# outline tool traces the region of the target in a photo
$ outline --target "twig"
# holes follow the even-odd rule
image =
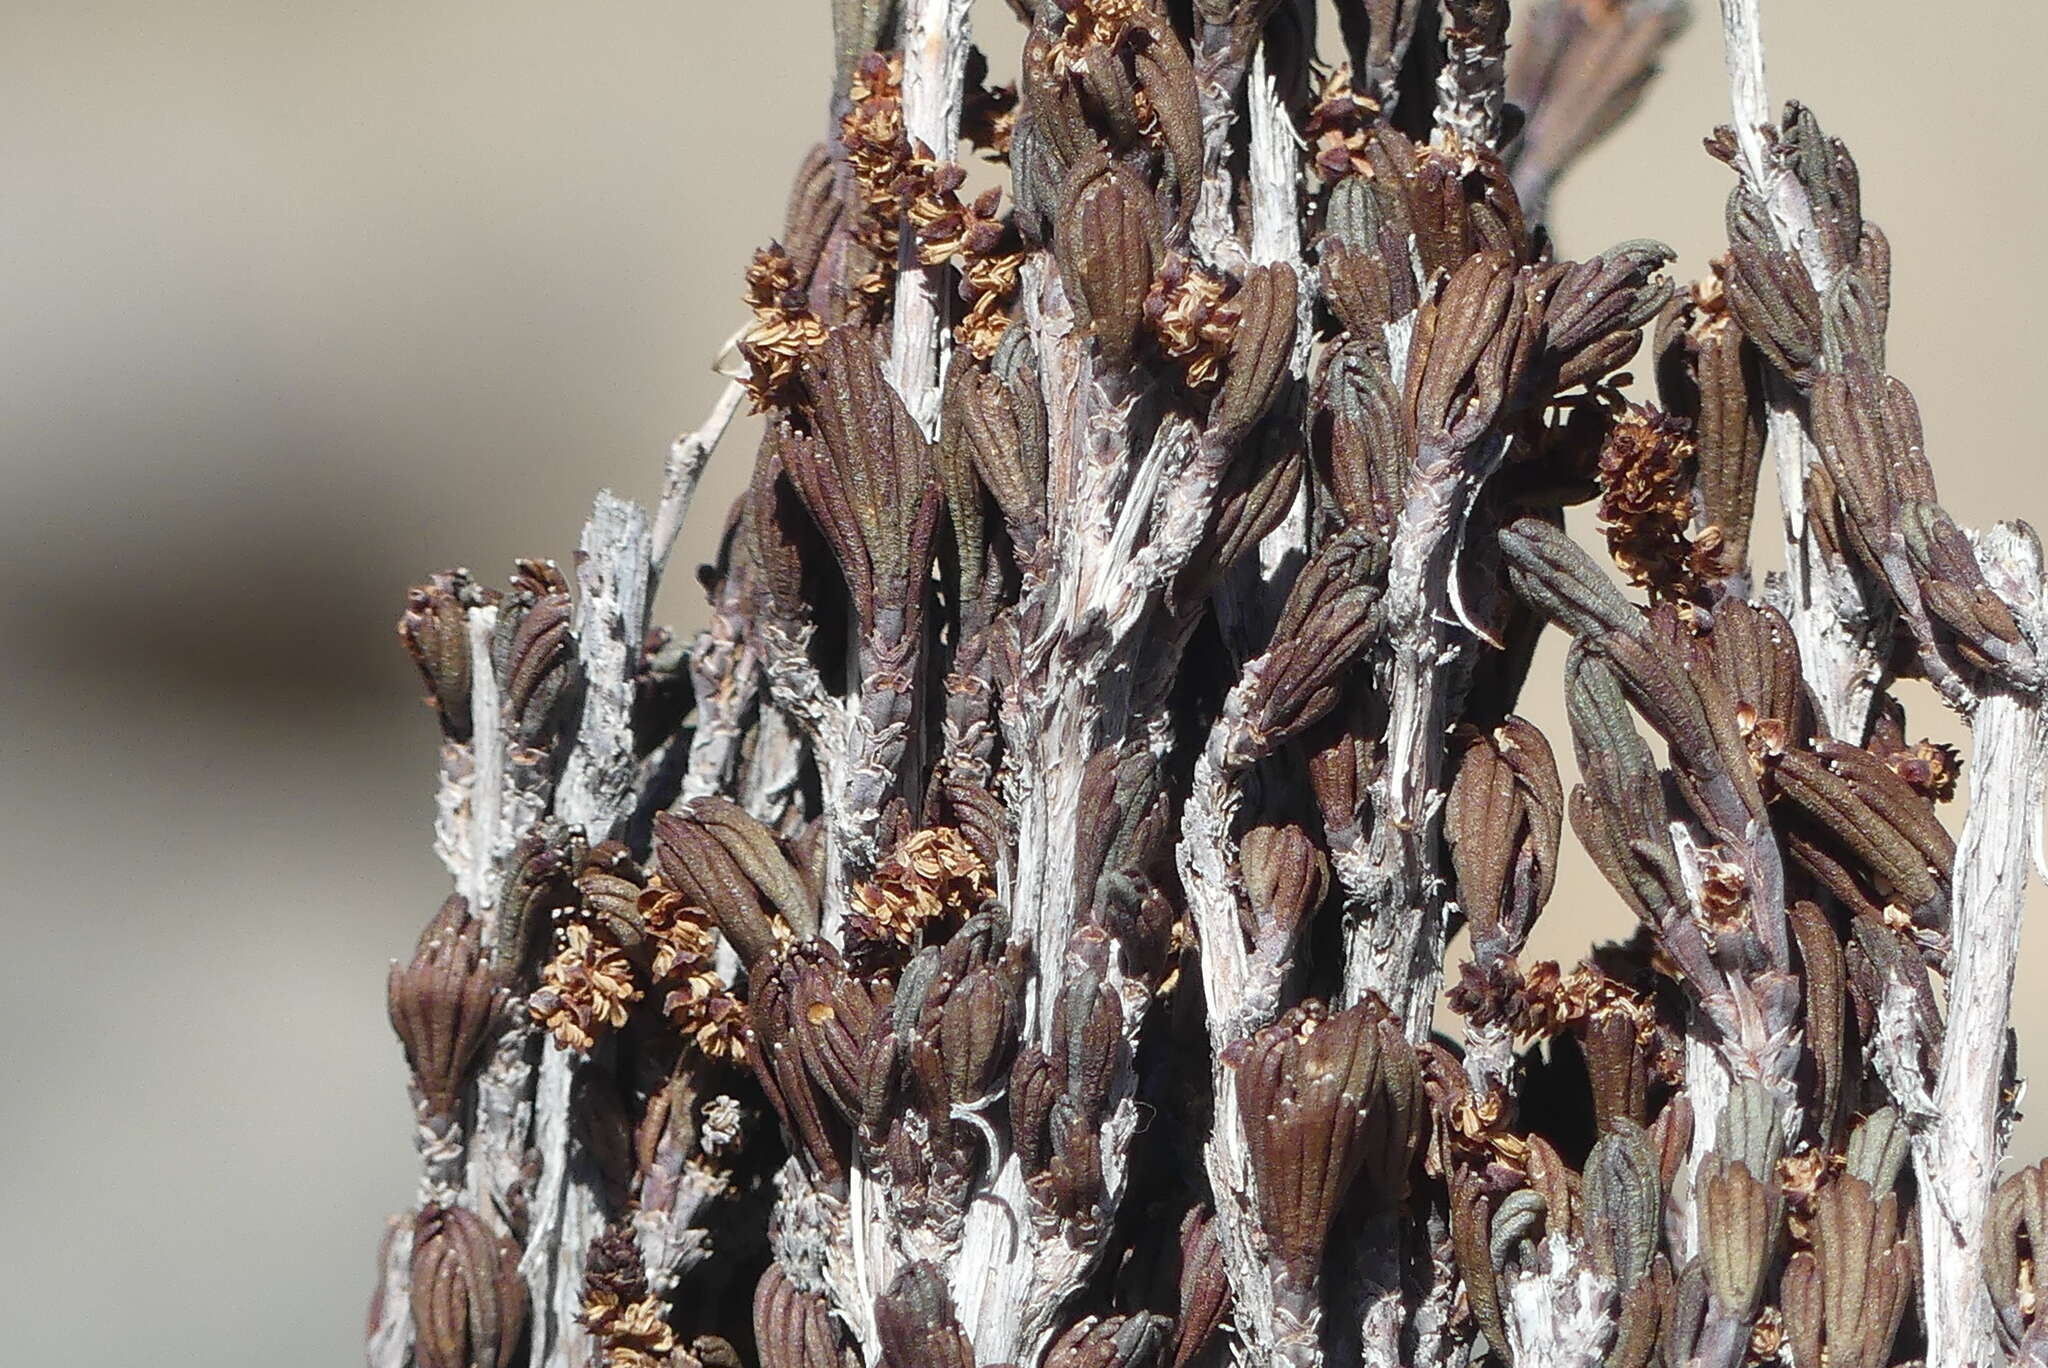
[[[1875,592],[1846,560],[1819,544],[1808,522],[1807,486],[1820,458],[1805,405],[1787,378],[1774,374],[1767,378],[1767,432],[1778,480],[1785,547],[1784,607],[1799,643],[1802,664],[1823,717],[1834,735],[1861,742],[1882,670],[1877,640],[1883,617]],[[1825,294],[1835,275],[1817,237],[1812,200],[1776,151],[1776,134],[1765,78],[1759,0],[1722,0],[1724,51],[1742,179],[1766,209],[1781,246],[1798,257],[1817,292]]]
[[[736,413],[745,394],[744,387],[735,379],[725,385],[705,422],[695,430],[674,440],[665,465],[663,488],[654,518],[651,541],[649,602],[653,599],[691,504],[705,466]]]

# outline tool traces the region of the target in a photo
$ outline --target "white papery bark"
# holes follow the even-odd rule
[[[1984,1230],[2010,1123],[2011,1105],[2002,1097],[2013,985],[2029,866],[2048,767],[2048,711],[2041,696],[1995,686],[1984,691],[1974,717],[1974,752],[1969,784],[1971,805],[1956,853],[1948,985],[1948,1013],[1931,1114],[1913,1136],[1914,1162],[1921,1186],[1922,1316],[1928,1330],[1928,1368],[1959,1368],[1996,1361],[1990,1306],[1983,1279]],[[1981,535],[1976,551],[1987,580],[2007,603],[2036,649],[2048,641],[2041,550],[2031,533],[2003,523]]]
[[[904,129],[914,148],[921,141],[941,163],[951,160],[959,140],[965,63],[969,47],[969,0],[906,0],[902,17]],[[945,266],[910,266],[897,276],[888,376],[928,438],[938,431],[940,392],[951,340],[945,321]],[[904,251],[914,255],[917,243],[906,227]]]
[[[1322,1359],[1312,1328],[1284,1323],[1262,1251],[1264,1242],[1258,1216],[1257,1179],[1238,1095],[1236,1071],[1222,1061],[1224,1049],[1270,1022],[1276,1014],[1279,976],[1247,950],[1243,934],[1244,884],[1232,829],[1239,802],[1235,779],[1221,771],[1214,758],[1227,748],[1228,708],[1205,753],[1198,759],[1176,856],[1201,952],[1199,958],[1209,1039],[1213,1095],[1211,1132],[1204,1153],[1227,1270],[1234,1293],[1233,1316],[1237,1331],[1237,1362],[1248,1364],[1316,1364]]]
[[[1503,1317],[1516,1368],[1592,1368],[1602,1362],[1616,1331],[1614,1282],[1580,1263],[1570,1242],[1562,1233],[1553,1233],[1544,1240],[1543,1252],[1549,1266],[1546,1271],[1507,1274],[1503,1278]]]
[[[582,681],[582,708],[556,796],[555,813],[594,845],[608,838],[630,809],[635,767],[631,720],[633,677],[646,630],[652,547],[648,517],[642,508],[603,491],[579,542],[574,632]],[[592,1341],[579,1322],[586,1251],[606,1223],[594,1160],[573,1148],[570,1113],[575,1073],[584,1057],[551,1043],[544,1047],[535,1099],[535,1141],[542,1167],[531,1200],[531,1220],[520,1268],[530,1292],[534,1364],[539,1368],[578,1368],[590,1359]]]

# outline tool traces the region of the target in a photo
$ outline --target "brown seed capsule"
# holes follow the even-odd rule
[[[561,723],[571,684],[576,677],[576,645],[570,628],[573,602],[567,580],[552,561],[519,560],[511,591],[501,605],[492,651],[501,691],[501,708],[507,732],[515,744],[539,751],[550,747]]]
[[[1666,949],[1680,958],[1688,974],[1706,969],[1711,962],[1696,934],[1680,942],[1689,919],[1680,914],[1690,903],[1664,816],[1665,802],[1655,761],[1631,721],[1619,680],[1606,662],[1576,646],[1567,657],[1566,684],[1567,711],[1583,781],[1572,793],[1568,807],[1574,830],[1607,879],[1647,924],[1667,934]]]
[[[1782,614],[1772,606],[1725,598],[1714,605],[1711,631],[1704,638],[1682,631],[1673,614],[1671,635],[1706,644],[1706,661],[1726,697],[1736,706],[1740,724],[1754,749],[1768,750],[1786,738],[1812,734],[1794,633]]]
[[[874,1315],[883,1368],[975,1368],[974,1350],[959,1326],[945,1279],[935,1264],[921,1261],[907,1265],[875,1300]]]
[[[1445,829],[1457,875],[1459,903],[1469,920],[1475,955],[1482,963],[1518,953],[1553,884],[1565,802],[1549,745],[1532,723],[1512,717],[1492,734],[1474,736],[1464,751],[1445,811]]]
[[[1235,443],[1273,406],[1287,375],[1297,328],[1298,281],[1291,267],[1282,262],[1256,268],[1248,275],[1233,300],[1241,316],[1228,342],[1223,383],[1213,409],[1207,441]]]
[[[1698,286],[1692,304],[1666,312],[1669,333],[1660,335],[1658,377],[1660,395],[1667,408],[1692,422],[1696,444],[1702,524],[1720,531],[1720,557],[1732,574],[1746,574],[1758,476],[1764,448],[1762,360],[1726,307],[1725,294],[1717,278]]]
[[[508,981],[518,978],[541,939],[539,932],[550,926],[556,913],[576,905],[579,895],[573,878],[585,855],[581,835],[572,832],[557,818],[547,817],[534,824],[514,847],[498,897],[497,926],[490,958],[495,970]]]
[[[848,1361],[841,1347],[839,1332],[825,1297],[798,1290],[779,1265],[771,1263],[757,1284],[753,1304],[753,1322],[762,1368],[844,1368]]]
[[[1173,1322],[1166,1316],[1144,1313],[1103,1317],[1087,1316],[1071,1326],[1055,1340],[1045,1359],[1047,1368],[1155,1368],[1166,1345]]]
[[[945,1069],[949,1095],[956,1106],[974,1103],[990,1094],[1007,1061],[1022,1010],[1016,974],[996,965],[982,964],[970,970],[945,996],[938,1023],[938,1052]]]
[[[1393,536],[1397,511],[1406,496],[1405,484],[1410,451],[1400,406],[1402,395],[1381,347],[1354,337],[1327,354],[1317,382],[1315,448],[1318,473],[1348,525],[1372,528],[1384,539]]]
[[[580,915],[614,944],[630,951],[638,946],[646,928],[639,904],[647,879],[623,842],[607,841],[591,849],[576,880],[580,898]]]
[[[1375,624],[1373,611],[1384,587],[1385,547],[1371,530],[1351,527],[1328,540],[1309,561],[1293,585],[1274,630],[1271,649],[1247,670],[1235,706],[1242,723],[1223,762],[1232,769],[1248,766],[1326,715],[1338,700],[1342,678],[1370,641]]]
[[[852,594],[864,633],[895,641],[919,622],[930,564],[932,538],[942,501],[930,444],[885,375],[875,343],[861,329],[838,327],[801,364],[816,441],[795,440],[783,454],[787,474],[833,551]]]
[[[1064,1094],[1082,1114],[1098,1122],[1106,1107],[1113,1078],[1124,1049],[1122,1010],[1115,993],[1093,966],[1079,969],[1070,961],[1070,976],[1055,1003],[1053,1025],[1055,1049],[1051,1062]],[[1106,942],[1106,935],[1095,929],[1092,934]]]
[[[2018,628],[2010,610],[1985,581],[1968,540],[1946,512],[1928,500],[1904,503],[1898,512],[1907,556],[1931,616],[1953,635],[1957,652],[1973,667],[2022,688],[2037,688],[2042,674],[2039,659]]]
[[[1315,1001],[1288,1010],[1276,1023],[1225,1049],[1224,1063],[1237,1074],[1242,1117],[1256,1175],[1261,1227],[1282,1269],[1300,1288],[1311,1286],[1335,1212],[1365,1158],[1366,1123],[1372,1108],[1381,1102],[1381,1056],[1384,1040],[1366,1003],[1333,1015]]]
[[[1132,173],[1098,155],[1075,165],[1064,186],[1053,241],[1062,276],[1078,317],[1091,330],[1106,367],[1114,372],[1128,367],[1136,335],[1143,320],[1145,300],[1164,252],[1157,210],[1151,191]]]
[[[1789,923],[1799,949],[1808,1056],[1814,1061],[1818,1095],[1809,1108],[1824,1142],[1833,1137],[1846,1071],[1857,1066],[1845,1055],[1845,973],[1841,944],[1827,918],[1814,903],[1802,899],[1787,908]]]
[[[749,967],[775,956],[781,943],[770,913],[779,914],[796,935],[807,936],[816,930],[815,898],[768,832],[728,800],[714,797],[695,800],[677,811],[654,816],[655,846],[664,877],[687,901],[708,911]]]
[[[1275,421],[1262,424],[1249,440],[1250,451],[1229,463],[1214,499],[1211,525],[1200,549],[1183,568],[1170,596],[1174,605],[1198,604],[1240,560],[1286,517],[1299,491],[1304,462],[1298,434],[1288,431],[1288,425]]]
[[[1375,759],[1369,742],[1349,720],[1348,711],[1340,705],[1325,721],[1305,734],[1305,746],[1309,749],[1308,766],[1310,785],[1326,831],[1334,842],[1343,834],[1356,835],[1362,819],[1362,807],[1372,782]]]
[[[466,899],[452,894],[424,931],[410,963],[392,966],[387,984],[390,1021],[403,1044],[426,1115],[445,1120],[456,1120],[467,1076],[505,1004],[507,995],[482,957],[480,924],[469,915]]]
[[[1822,337],[1820,300],[1811,281],[1795,257],[1777,249],[1769,226],[1755,227],[1747,216],[1735,216],[1738,235],[1729,245],[1727,279],[1729,304],[1745,335],[1754,341],[1771,367],[1794,381],[1806,376],[1819,358]]]
[[[1069,1098],[1063,1096],[1052,1105],[1048,1123],[1049,1157],[1046,1169],[1032,1184],[1032,1191],[1050,1212],[1071,1225],[1077,1234],[1093,1239],[1102,1230],[1099,1209],[1103,1190],[1101,1117],[1087,1112]]]
[[[1585,1167],[1582,1204],[1586,1246],[1594,1268],[1626,1290],[1648,1277],[1661,1240],[1662,1189],[1655,1156],[1645,1132],[1635,1124],[1625,1121],[1614,1123],[1589,1154]]]
[[[1942,897],[1942,885],[1921,850],[1900,827],[1903,820],[1889,809],[1875,809],[1851,784],[1810,751],[1787,750],[1771,769],[1777,792],[1811,818],[1832,841],[1838,842],[1896,891],[1899,897],[1917,908]]]
[[[835,950],[823,941],[810,941],[792,948],[788,961],[798,968],[785,1006],[789,1032],[797,1042],[808,1078],[832,1101],[842,1117],[850,1121],[859,1115],[863,1083],[862,1060],[882,1013],[866,986],[847,972]]]
[[[1652,1076],[1652,1054],[1644,1039],[1645,1027],[1637,1003],[1617,1001],[1612,1005],[1597,1005],[1578,1026],[1580,1046],[1585,1056],[1596,1124],[1607,1131],[1622,1123],[1640,1124],[1648,1117]]]
[[[1451,1174],[1449,1212],[1453,1258],[1463,1282],[1473,1315],[1488,1343],[1506,1362],[1511,1354],[1501,1306],[1497,1271],[1491,1252],[1492,1210],[1481,1174],[1469,1168],[1460,1168]]]
[[[1818,1262],[1810,1250],[1797,1250],[1787,1260],[1779,1278],[1779,1306],[1783,1319],[1787,1355],[1795,1368],[1825,1368],[1820,1348],[1824,1331],[1825,1297]]]
[[[519,1352],[527,1311],[527,1290],[518,1270],[518,1250],[507,1239],[492,1232],[474,1212],[465,1208],[428,1205],[415,1218],[411,1284],[414,1352],[421,1368],[508,1368]]]
[[[1906,1234],[1901,1228],[1897,1193],[1876,1197],[1866,1181],[1845,1173],[1826,1183],[1816,1197],[1812,1238],[1823,1290],[1826,1356],[1829,1364],[1849,1368],[1884,1368],[1890,1357],[1913,1281],[1912,1257]]]
[[[1541,310],[1531,279],[1503,254],[1485,253],[1465,258],[1450,275],[1437,300],[1425,305],[1417,319],[1406,384],[1407,403],[1423,464],[1447,459],[1479,442],[1521,383],[1536,337]]]
[[[1559,526],[1533,516],[1517,520],[1499,533],[1500,547],[1507,561],[1511,584],[1522,598],[1572,634],[1583,637],[1635,629],[1641,617],[1617,587],[1569,537]]]
[[[942,427],[945,446],[959,455],[947,455],[948,461],[964,456],[980,483],[996,501],[1013,541],[1021,550],[1037,542],[1044,520],[1044,455],[1042,430],[1033,438],[1030,419],[1036,416],[1031,399],[1022,398],[996,374],[963,361],[955,363],[955,380],[949,384]],[[1026,338],[1020,328],[1005,337]],[[948,484],[948,499],[956,497]]]
[[[1051,1160],[1048,1133],[1051,1109],[1059,1096],[1059,1085],[1046,1054],[1035,1045],[1025,1044],[1018,1052],[1010,1072],[1009,1095],[1012,1140],[1024,1172],[1029,1177],[1043,1172]]]
[[[787,422],[770,422],[763,433],[744,503],[738,511],[742,544],[752,583],[749,608],[792,635],[815,618],[813,568],[826,560],[828,554],[820,534],[787,475],[784,457],[796,437]]]
[[[1339,285],[1333,294],[1354,296],[1360,306],[1358,341],[1382,342],[1381,328],[1414,312],[1421,301],[1409,243],[1415,233],[1408,194],[1418,154],[1412,143],[1390,128],[1380,125],[1362,133],[1367,173],[1344,176],[1331,191],[1325,211],[1324,251],[1339,247],[1333,269],[1357,286]],[[1364,274],[1352,276],[1352,266],[1369,262],[1377,266],[1361,266]]]
[[[1335,234],[1325,234],[1319,250],[1317,279],[1322,297],[1350,335],[1346,340],[1384,352],[1383,330],[1394,318],[1389,266],[1381,258]]]
[[[1240,849],[1248,902],[1255,925],[1246,929],[1255,939],[1267,934],[1291,938],[1322,903],[1330,886],[1330,871],[1327,859],[1306,831],[1296,824],[1261,824],[1246,833]]]
[[[1171,1368],[1183,1368],[1201,1355],[1230,1310],[1232,1297],[1219,1229],[1212,1211],[1198,1209],[1190,1211],[1183,1223],[1180,1242],[1179,1307]]]
[[[747,1057],[796,1148],[808,1158],[822,1181],[835,1185],[843,1178],[848,1124],[864,1117],[869,1090],[869,1048],[887,1020],[886,999],[878,1003],[864,984],[847,974],[836,948],[824,941],[797,942],[789,951],[757,969],[747,1011],[750,1034]]]
[[[1157,125],[1159,143],[1164,154],[1161,170],[1161,196],[1178,231],[1184,231],[1198,201],[1203,147],[1200,106],[1195,74],[1187,49],[1171,24],[1150,16],[1140,20],[1145,38],[1132,59],[1137,88]]]
[[[947,520],[951,528],[960,583],[972,600],[972,589],[982,575],[989,542],[984,512],[985,489],[975,472],[963,410],[978,399],[983,385],[1000,394],[1001,386],[964,351],[955,355],[948,371],[942,404],[942,437],[935,449],[935,471],[943,494]],[[1008,432],[1014,442],[1014,419]]]
[[[467,741],[471,734],[471,652],[468,635],[468,608],[490,602],[493,596],[476,588],[466,570],[457,569],[440,573],[408,591],[406,607],[397,624],[398,636],[419,671],[427,691],[426,702],[437,709],[443,733],[453,741]]]
[[[1549,289],[1542,325],[1541,383],[1552,393],[1597,381],[1628,361],[1641,341],[1641,330],[1666,305],[1674,287],[1659,273],[1677,254],[1663,243],[1637,239],[1619,245],[1587,261],[1565,266]]]
[[[1019,83],[1022,97],[1019,131],[1012,144],[1013,169],[1020,205],[1027,203],[1027,170],[1036,178],[1053,182],[1048,201],[1057,202],[1059,184],[1070,166],[1103,148],[1103,143],[1084,112],[1076,84],[1065,71],[1072,53],[1061,48],[1056,31],[1046,25],[1034,25],[1023,46]]]
[[[1700,1184],[1700,1226],[1705,1258],[1716,1301],[1730,1316],[1746,1324],[1755,1315],[1762,1292],[1764,1276],[1777,1241],[1779,1221],[1775,1193],[1742,1162],[1717,1160],[1703,1173]]]

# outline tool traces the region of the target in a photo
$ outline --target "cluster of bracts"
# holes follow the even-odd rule
[[[831,135],[802,167],[784,234],[748,272],[747,386],[769,426],[706,585],[712,625],[687,647],[645,622],[663,556],[632,508],[602,504],[575,576],[526,562],[502,595],[452,571],[415,590],[401,625],[444,733],[440,843],[458,888],[390,982],[390,1012],[412,1068],[425,1176],[419,1211],[392,1224],[371,1332],[376,1364],[1162,1368],[1213,1363],[1879,1368],[1926,1353],[1918,1129],[1939,1079],[1957,847],[1935,806],[1955,794],[1957,753],[1909,736],[1891,680],[1921,676],[1966,715],[1985,689],[2040,690],[2038,647],[1936,499],[1910,394],[1883,371],[1889,261],[1846,152],[1796,106],[1766,138],[1774,183],[1758,183],[1726,130],[1709,147],[1737,168],[1728,253],[1686,291],[1650,241],[1560,261],[1536,217],[1554,176],[1628,107],[1681,14],[1656,0],[1564,0],[1539,9],[1511,62],[1502,0],[1340,0],[1336,69],[1318,63],[1314,5],[1286,0],[1011,0],[1028,26],[1018,90],[992,89],[949,0],[839,0]],[[1751,576],[1751,521],[1766,445],[1794,464],[1832,630],[1861,664],[1824,680],[1787,590]],[[2040,1352],[2034,1251],[2048,1235],[2048,1178],[2037,1166],[1999,1188],[1982,1241],[1982,1291],[2008,1350]],[[1571,969],[1521,959],[1555,881],[1566,822],[1641,925]],[[1570,635],[1564,677],[1576,786],[1516,702],[1549,625]],[[1637,604],[1563,529],[1565,508],[1588,503]],[[1009,174],[965,201],[964,141]],[[1627,397],[1644,340],[1657,406]]]

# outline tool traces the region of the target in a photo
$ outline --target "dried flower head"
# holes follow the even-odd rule
[[[640,1252],[629,1227],[615,1225],[593,1240],[587,1259],[580,1321],[597,1342],[604,1368],[667,1368],[678,1342],[668,1320],[669,1307],[649,1290]]]
[[[1612,556],[1631,582],[1670,599],[1698,599],[1704,594],[1703,581],[1717,577],[1714,555],[1720,536],[1712,528],[1697,541],[1688,533],[1693,518],[1694,444],[1681,423],[1652,407],[1629,406],[1615,422],[1599,454],[1599,476],[1602,492],[1599,512]]]
[[[1237,283],[1215,271],[1178,254],[1169,255],[1146,296],[1143,307],[1146,327],[1162,354],[1178,364],[1182,381],[1189,389],[1201,391],[1215,387],[1222,378],[1224,360],[1240,316],[1232,301],[1237,292]]]
[[[826,327],[809,309],[806,285],[784,248],[774,243],[757,251],[746,273],[746,301],[754,320],[737,345],[750,370],[746,386],[756,412],[789,405],[799,397],[794,387],[802,359],[825,341]]]
[[[649,996],[659,996],[662,1011],[696,1047],[714,1059],[745,1060],[743,1006],[714,966],[716,947],[714,926],[708,912],[692,905],[657,874],[639,895],[637,910],[653,952],[649,964]]]
[[[555,955],[540,968],[541,987],[529,999],[529,1012],[563,1047],[587,1052],[604,1032],[624,1026],[629,1006],[646,995],[624,950],[587,923],[572,920],[557,931]]]
[[[875,947],[913,948],[929,936],[958,925],[990,906],[995,895],[991,873],[962,833],[954,828],[924,828],[908,833],[876,869],[872,877],[854,890],[847,925],[852,941]]]
[[[1302,123],[1302,133],[1308,142],[1314,171],[1328,184],[1350,175],[1372,176],[1375,170],[1366,153],[1369,129],[1381,118],[1379,101],[1354,91],[1350,65],[1338,65],[1325,78],[1315,104]]]

